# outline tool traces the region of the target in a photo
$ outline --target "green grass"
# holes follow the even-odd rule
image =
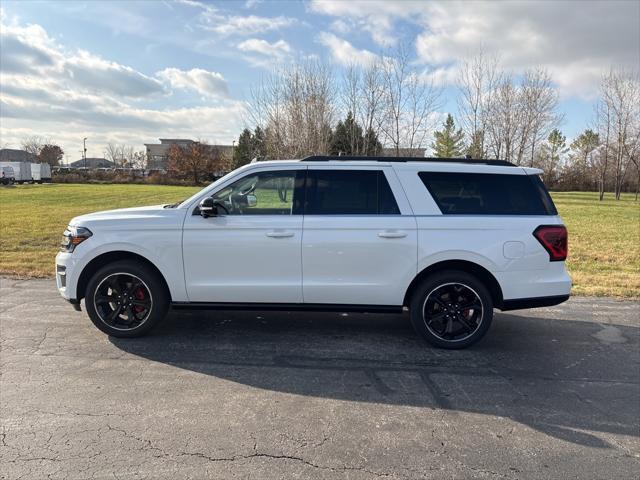
[[[624,297],[640,297],[640,202],[635,202],[633,194],[624,194],[619,201],[614,200],[613,194],[606,194],[603,202],[598,201],[598,194],[591,192],[558,192],[551,195],[569,231],[569,256],[567,265],[574,283],[573,294]]]
[[[18,277],[51,277],[53,273],[53,258],[57,252],[62,232],[71,218],[84,213],[115,208],[175,202],[196,192],[199,188],[149,185],[80,185],[55,184],[0,188],[0,274]],[[569,230],[570,240],[570,252],[567,264],[574,281],[573,294],[640,298],[640,202],[635,202],[632,195],[624,195],[620,201],[615,201],[609,193],[604,202],[599,202],[596,193],[585,192],[552,193],[557,207]]]
[[[21,277],[52,277],[54,272],[53,259],[58,250],[64,229],[72,217],[86,213],[117,208],[175,202],[188,197],[200,189],[196,187],[146,185],[104,185],[46,184],[0,188],[0,274]]]

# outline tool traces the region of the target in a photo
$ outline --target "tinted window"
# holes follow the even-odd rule
[[[396,215],[400,213],[391,189],[382,171],[372,170],[309,170],[308,175],[306,205],[305,214],[325,215],[350,214],[358,215],[373,214],[381,214]]]
[[[229,215],[289,215],[293,213],[299,213],[298,198],[305,172],[290,170],[287,171],[274,171],[250,174],[240,179],[213,195],[213,199],[224,206],[227,210]]]
[[[419,176],[431,194],[443,214],[474,214],[497,215],[540,215],[555,214],[555,208],[543,184],[535,183],[538,178],[525,175],[509,175],[443,172],[420,172]]]

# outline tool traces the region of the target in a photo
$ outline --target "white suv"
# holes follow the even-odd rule
[[[567,254],[567,232],[536,169],[518,167],[502,161],[345,157],[310,157],[302,160],[258,162],[239,168],[188,199],[176,204],[108,211],[75,217],[70,223],[56,261],[57,286],[62,296],[79,309],[82,297],[91,320],[102,332],[119,337],[135,337],[147,332],[164,317],[169,308],[254,309],[395,312],[408,308],[414,328],[431,344],[446,348],[461,348],[477,342],[489,330],[495,308],[503,310],[555,305],[568,299],[572,282],[563,264]]]

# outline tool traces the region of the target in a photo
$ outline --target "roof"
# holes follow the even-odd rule
[[[90,157],[86,159],[86,168],[111,168],[115,166],[114,163],[104,158],[92,158]],[[81,168],[85,167],[85,159],[79,159],[69,164],[70,167]]]
[[[510,162],[502,160],[479,159],[463,158],[448,158],[426,157],[389,157],[367,156],[323,156],[318,155],[306,157],[300,161],[311,161],[353,161],[376,162],[425,162],[448,163],[481,164],[499,166],[517,166]]]
[[[25,162],[35,162],[36,156],[24,150],[18,149],[4,148],[0,150],[0,161]]]

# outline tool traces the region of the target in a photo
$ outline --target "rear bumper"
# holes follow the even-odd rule
[[[536,297],[504,300],[499,308],[503,311],[544,307],[557,305],[568,300],[570,296],[568,295],[549,296],[543,297]]]

